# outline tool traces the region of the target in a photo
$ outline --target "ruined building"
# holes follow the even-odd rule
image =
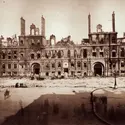
[[[102,29],[102,25],[100,24],[97,25],[97,31],[92,33],[91,28],[91,14],[88,15],[88,38],[81,41],[81,44],[76,44],[71,40],[71,36],[64,38],[59,41],[56,41],[56,35],[51,35],[49,40],[46,40],[45,33],[45,20],[43,16],[41,18],[41,31],[33,24],[30,25],[30,34],[26,36],[25,29],[25,20],[22,18],[20,19],[21,23],[21,33],[18,40],[16,37],[12,38],[7,38],[6,42],[8,46],[2,45],[2,37],[0,44],[0,76],[32,76],[37,75],[41,77],[55,77],[53,76],[60,77],[62,76],[67,77],[75,77],[100,76],[112,76],[114,72],[117,72],[117,75],[121,76],[125,76],[125,37],[121,38],[117,38],[117,33],[115,30],[115,14],[113,11],[112,18],[112,32],[104,32]]]

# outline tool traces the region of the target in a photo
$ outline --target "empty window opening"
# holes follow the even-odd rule
[[[84,65],[85,69],[87,66],[87,64],[85,62]]]
[[[59,67],[61,67],[61,63],[59,61],[58,66]]]
[[[87,49],[84,49],[83,52],[83,57],[86,58],[87,58]]]
[[[2,68],[5,69],[5,64],[4,65],[3,63]]]
[[[5,59],[5,53],[3,53],[2,58]]]
[[[103,52],[100,52],[100,57],[103,57]]]
[[[94,52],[92,53],[93,57],[96,57],[96,52]]]
[[[125,55],[125,53],[124,48],[121,48],[121,57],[124,57]]]
[[[121,62],[121,67],[124,67],[125,64],[123,63],[125,62]]]
[[[9,54],[8,59],[11,59],[11,56]]]
[[[77,67],[81,67],[81,63],[79,62],[77,62]]]
[[[21,45],[25,44],[24,43],[23,40],[20,41]]]
[[[34,54],[31,54],[31,59],[34,59]]]
[[[37,55],[37,59],[39,59],[40,58],[40,54],[38,53]]]
[[[52,68],[55,68],[55,63],[52,63]]]
[[[61,75],[61,72],[59,70],[58,75]]]
[[[8,69],[11,69],[11,64],[8,64]]]
[[[49,74],[50,73],[46,72],[46,76],[49,76]]]
[[[14,68],[16,69],[17,68],[17,64],[14,64]]]
[[[71,62],[71,67],[74,67],[74,62]]]
[[[116,52],[114,50],[112,53],[112,57],[116,57]]]

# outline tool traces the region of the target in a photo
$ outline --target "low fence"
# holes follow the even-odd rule
[[[97,113],[96,114],[96,109],[94,103],[93,99],[94,101],[94,92],[97,90],[103,89],[104,91],[104,88],[98,88],[94,90],[90,93],[91,95],[91,100],[90,98],[92,110],[93,113],[99,121],[107,125],[115,125],[109,122],[103,118]],[[107,88],[107,87],[106,86],[106,88]],[[110,88],[111,88],[111,87],[110,86]]]

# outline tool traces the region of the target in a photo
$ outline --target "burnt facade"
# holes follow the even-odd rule
[[[102,29],[102,25],[100,24],[97,25],[97,32],[91,32],[91,15],[88,15],[88,38],[81,41],[81,44],[76,44],[71,40],[71,36],[64,38],[59,41],[56,41],[56,35],[51,35],[49,40],[46,39],[45,34],[45,20],[43,16],[41,18],[41,30],[34,25],[36,24],[30,24],[30,34],[26,36],[25,29],[25,20],[21,17],[20,21],[21,23],[21,33],[18,39],[14,38],[7,38],[6,43],[8,44],[5,46],[1,43],[5,40],[0,39],[1,40],[0,47],[0,76],[23,76],[27,77],[34,76],[46,77],[47,78],[56,76],[57,78],[62,76],[66,78],[69,77],[75,77],[100,76],[112,76],[115,71],[120,76],[125,76],[125,37],[121,38],[117,38],[117,33],[115,30],[115,15],[113,11],[112,18],[112,32],[104,32]]]

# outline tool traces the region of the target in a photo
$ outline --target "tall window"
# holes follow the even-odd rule
[[[79,60],[77,63],[77,67],[81,68],[79,67],[81,67],[81,62]]]
[[[13,51],[14,54],[17,54],[17,51]]]
[[[4,65],[3,63],[2,68],[5,69],[5,64]]]
[[[96,52],[94,52],[92,53],[93,57],[96,57]]]
[[[48,63],[46,65],[47,70],[48,69],[50,68],[50,67]]]
[[[14,69],[18,68],[17,67],[17,64],[14,64]]]
[[[125,67],[123,66],[125,65],[123,61],[121,63],[121,67]]]
[[[125,52],[124,48],[121,48],[121,57],[125,57]]]
[[[31,54],[31,59],[34,59],[34,54]]]
[[[68,58],[70,58],[71,54],[70,55],[70,50],[68,50],[67,55]]]
[[[59,50],[57,54],[59,59],[60,57],[61,59],[61,51]]]
[[[84,65],[85,69],[87,66],[87,64],[85,62]]]
[[[52,63],[52,68],[55,68],[55,63]]]
[[[74,54],[75,59],[77,56],[77,51],[75,49]]]
[[[37,55],[37,59],[39,59],[40,58],[40,54],[38,53]]]
[[[11,64],[8,64],[8,69],[11,69]]]
[[[2,54],[2,59],[5,59],[5,53]]]
[[[100,52],[100,57],[103,57],[103,52]]]
[[[20,43],[22,46],[24,44],[23,40],[21,40]]]
[[[87,58],[87,49],[84,49],[83,52],[83,57],[86,58]]]
[[[116,57],[116,51],[112,51],[112,57]]]

